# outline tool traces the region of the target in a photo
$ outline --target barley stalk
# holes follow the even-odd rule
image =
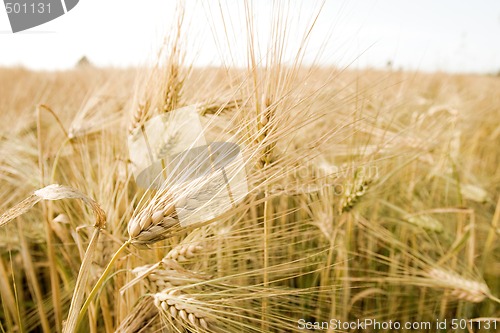
[[[257,167],[261,169],[265,168],[270,164],[272,153],[275,143],[265,144],[264,142],[269,134],[269,128],[270,126],[269,119],[275,110],[270,108],[272,103],[270,99],[266,97],[263,97],[264,110],[260,116],[257,126],[259,131],[258,139],[259,147],[264,143],[265,146],[260,157]],[[269,205],[270,204],[268,198],[269,192],[267,187],[265,190],[265,199],[263,212],[264,236],[264,263],[263,286],[268,288],[269,282],[269,275],[268,271],[269,265],[269,248],[270,246],[269,241],[272,224],[268,217]],[[262,329],[266,331],[267,327],[268,298],[264,298],[262,301]],[[256,111],[260,111],[258,107]]]
[[[122,252],[130,245],[130,239],[124,243],[122,245],[115,253],[108,264],[88,296],[85,302],[79,311],[77,318],[74,322],[72,329],[67,328],[66,332],[74,332],[78,327],[79,323],[81,323],[90,304],[93,300],[97,294],[97,293],[104,283],[110,273],[115,262],[119,257]]]

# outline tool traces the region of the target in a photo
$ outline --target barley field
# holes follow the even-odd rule
[[[329,67],[302,63],[304,49],[298,48],[295,62],[284,64],[280,58],[287,25],[276,22],[267,62],[262,64],[252,38],[252,23],[249,18],[247,66],[195,67],[185,60],[188,49],[181,33],[169,35],[155,65],[125,69],[96,67],[86,63],[65,71],[33,71],[21,68],[0,68],[0,332],[425,332],[500,332],[500,77],[492,75],[455,74]],[[198,144],[209,149],[211,175],[227,169],[222,185],[229,188],[229,205],[210,191],[212,175],[191,176],[198,166],[178,164],[172,154],[182,148],[192,151]],[[238,148],[233,170],[212,161],[211,142]],[[159,182],[145,187],[136,174],[154,162],[153,153],[161,162]],[[165,118],[172,124],[159,129],[170,141],[159,147],[146,135]],[[134,140],[145,137],[145,146],[137,148]],[[184,182],[171,182],[174,173]],[[224,151],[215,156],[225,163]]]

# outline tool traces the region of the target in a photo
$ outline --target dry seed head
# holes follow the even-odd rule
[[[261,114],[260,121],[261,125],[264,126],[268,124],[269,120],[267,116],[263,114],[262,116]]]
[[[443,225],[437,220],[427,215],[415,215],[413,216],[408,216],[406,217],[406,221],[411,224],[415,225],[424,229],[440,233],[441,232],[443,231]]]
[[[482,188],[478,186],[470,184],[465,184],[467,185],[461,185],[460,189],[461,195],[467,199],[477,202],[483,203],[488,201],[488,193]]]
[[[129,125],[129,134],[133,132],[135,129],[139,127],[147,121],[149,117],[148,116],[148,111],[150,106],[150,102],[148,101],[146,102],[140,103],[134,113],[133,113],[131,121]]]
[[[199,308],[195,299],[178,290],[169,288],[171,289],[166,289],[154,295],[154,303],[162,315],[170,316],[174,322],[179,320],[197,329],[208,330],[209,326],[205,314]]]
[[[167,202],[155,207],[148,207],[130,220],[128,226],[128,233],[133,243],[153,243],[165,238],[165,236],[168,230],[178,225],[179,221],[175,216],[175,209],[173,203],[170,201]]]
[[[151,226],[146,229],[141,229],[141,225],[140,220],[132,220],[130,225],[129,232],[131,238],[133,243],[152,244],[161,240],[165,239],[169,230],[173,230],[173,228],[179,224],[179,220],[169,216],[164,218],[160,223]]]
[[[351,189],[347,188],[345,193],[340,202],[340,208],[339,210],[340,214],[351,211],[354,207],[360,200],[362,196],[364,196],[368,187],[372,181],[370,180],[363,180],[360,184]]]
[[[269,122],[272,116],[275,111],[275,106],[272,106],[272,100],[269,96],[264,94],[262,97],[262,103],[261,101],[262,109],[260,112],[260,117],[256,118],[258,132],[255,139],[255,143],[259,146],[260,151],[256,165],[258,169],[262,169],[271,164],[273,156],[273,151],[276,144],[274,142],[268,143],[265,142],[269,136],[271,129]]]
[[[166,69],[167,73],[167,80],[164,92],[163,104],[162,108],[162,112],[168,112],[174,110],[178,107],[181,97],[185,78],[180,65],[178,62],[180,60],[179,55],[175,50],[179,50],[175,46],[170,55],[169,62]]]
[[[177,286],[181,286],[185,285],[194,281],[200,281],[198,280],[194,280],[186,273],[179,270],[171,269],[158,269],[148,275],[147,279],[151,282],[154,290],[161,290],[172,287]]]
[[[274,111],[275,107],[271,107],[272,103],[271,99],[269,97],[263,96],[262,104],[264,109],[261,113],[260,120],[259,120],[261,125],[264,126],[268,124],[270,116]]]
[[[0,227],[8,223],[17,217],[25,213],[41,200],[47,200],[54,201],[69,198],[82,200],[84,203],[92,209],[96,218],[96,221],[94,225],[97,228],[104,228],[106,221],[106,215],[97,202],[87,196],[75,188],[56,184],[52,184],[35,191],[28,197],[10,209],[0,216]]]
[[[204,249],[204,248],[197,243],[192,243],[194,244],[181,244],[177,246],[168,253],[165,257],[165,259],[171,259],[181,263],[193,258],[194,257],[200,252]]]
[[[332,217],[329,213],[322,211],[318,211],[314,214],[316,215],[314,226],[315,224],[326,238],[327,239],[332,239],[332,237],[334,233],[334,225],[332,221]]]
[[[262,97],[262,104],[266,109],[270,107],[272,104],[272,100],[273,98],[268,94],[264,93]]]
[[[466,279],[454,273],[443,270],[441,269],[435,268],[430,270],[428,274],[431,278],[438,280],[439,284],[443,286],[451,291],[451,295],[458,299],[464,300],[469,302],[478,303],[484,300],[490,293],[488,286],[484,283]]]

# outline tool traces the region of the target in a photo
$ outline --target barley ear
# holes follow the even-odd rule
[[[169,230],[175,230],[179,229],[179,221],[175,215],[175,209],[172,202],[165,203],[160,200],[160,205],[155,207],[153,206],[147,207],[129,221],[127,228],[131,242],[135,245],[141,245],[146,246],[167,238]]]
[[[434,268],[429,271],[428,275],[437,281],[440,286],[450,291],[450,294],[457,299],[475,303],[482,302],[491,293],[488,287],[485,283],[467,279],[455,273],[438,268]]]
[[[179,326],[187,326],[199,331],[205,331],[209,329],[209,323],[206,317],[206,313],[202,311],[195,298],[191,297],[177,289],[171,288],[167,288],[153,296],[155,305],[158,309],[161,315],[166,317],[171,320],[174,325],[179,323]]]

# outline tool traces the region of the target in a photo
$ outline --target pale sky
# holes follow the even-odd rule
[[[411,70],[465,72],[500,72],[500,0],[327,0],[310,40],[305,61],[310,63],[315,59],[321,63],[358,68],[369,66],[382,67],[391,59],[395,67]],[[20,65],[35,69],[63,69],[72,67],[84,54],[95,64],[102,66],[120,66],[141,65],[154,58],[164,35],[175,18],[176,0],[80,0],[79,4],[65,15],[45,24],[17,34],[12,34],[6,12],[0,4],[0,66]],[[246,48],[243,1],[232,0],[222,3],[226,24],[230,32],[229,40],[225,35],[217,0],[200,1],[187,0],[185,21],[189,26],[185,40],[190,61],[197,65],[218,65],[230,62],[243,65]],[[290,58],[307,25],[322,1],[312,0],[291,0],[288,14],[290,38],[288,42]],[[255,0],[255,15],[260,36],[259,42],[264,46],[269,33],[268,24],[272,7],[268,0]]]

